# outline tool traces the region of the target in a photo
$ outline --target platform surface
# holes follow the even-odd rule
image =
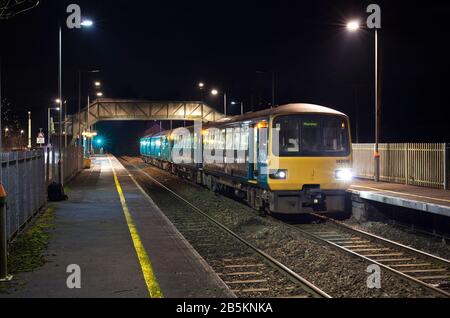
[[[143,267],[135,246],[119,195],[118,189],[114,179],[113,166],[139,239],[148,257],[156,281],[165,298],[198,298],[231,297],[232,295],[220,279],[181,235],[150,199],[143,194],[117,159],[111,156],[95,158],[91,169],[83,171],[69,186],[69,201],[51,204],[56,208],[56,224],[47,253],[49,262],[34,272],[19,275],[20,286],[8,295],[0,295],[0,297],[62,297],[66,298],[91,297],[120,297],[145,298],[150,296],[149,287],[143,273]],[[66,282],[69,275],[66,271],[70,264],[77,264],[81,270],[81,289],[69,289]]]
[[[381,182],[378,183],[371,180],[355,179],[349,190],[351,193],[359,195],[361,198],[402,207],[414,209],[450,217],[450,191],[401,184]]]

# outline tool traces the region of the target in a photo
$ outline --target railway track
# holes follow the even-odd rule
[[[266,253],[253,245],[218,221],[214,219],[190,202],[183,198],[134,164],[123,158],[118,158],[130,172],[138,172],[133,175],[148,194],[155,195],[162,195],[161,188],[165,192],[164,196],[170,196],[172,206],[176,203],[176,208],[172,207],[164,212],[169,219],[196,250],[207,262],[236,296],[249,298],[264,297],[303,298],[331,298],[330,296],[283,264]]]
[[[439,257],[395,242],[351,227],[340,222],[322,215],[312,214],[311,215],[324,223],[312,224],[287,224],[287,225],[317,241],[325,243],[345,252],[375,264],[392,273],[427,289],[438,295],[445,297],[450,297],[450,261]]]

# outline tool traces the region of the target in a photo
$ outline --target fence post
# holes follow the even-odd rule
[[[449,182],[450,177],[448,171],[448,170],[450,167],[450,144],[446,144],[448,143],[444,144],[444,190],[448,190],[450,187],[450,180]]]
[[[5,190],[2,184],[0,184],[0,282],[4,282],[12,280],[12,276],[8,275],[7,270],[7,238],[6,205],[7,195]]]
[[[408,152],[409,144],[407,143],[405,143],[405,160],[404,158],[405,166],[405,184],[408,185],[409,183],[409,167]]]

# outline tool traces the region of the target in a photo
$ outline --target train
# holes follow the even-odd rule
[[[202,185],[215,192],[229,194],[244,202],[255,209],[268,214],[294,214],[339,212],[345,210],[345,194],[352,180],[352,147],[349,116],[328,107],[310,104],[288,104],[269,109],[221,119],[217,121],[164,131],[144,136],[140,141],[140,153],[143,160],[147,163],[186,179]]]

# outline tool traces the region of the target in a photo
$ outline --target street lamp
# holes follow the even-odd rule
[[[201,83],[198,83],[198,87],[201,89],[204,89],[205,85],[203,82],[199,82]]]
[[[224,97],[224,114],[226,118],[227,116],[227,94],[224,92],[222,93]],[[213,89],[212,91],[211,89],[211,93],[213,96],[217,96],[221,93],[216,89]]]
[[[98,97],[103,97],[103,93],[101,92],[99,92],[95,95]]]
[[[379,29],[375,28],[375,139],[374,162],[374,181],[379,183],[380,179],[380,155],[379,151],[380,131],[380,111],[381,109],[379,101],[379,82],[378,59],[379,52],[378,47],[378,30]],[[361,27],[359,21],[354,20],[347,22],[347,30],[350,32],[354,32],[358,31]]]
[[[232,100],[231,105],[236,105],[240,104],[241,108],[241,115],[245,114],[244,113],[244,103],[242,102],[237,102],[233,101]]]
[[[25,131],[23,130],[24,129],[20,130],[20,142],[19,146],[22,150],[23,146],[23,139]]]
[[[79,90],[78,91],[78,137],[81,141],[81,105],[82,93],[81,94],[82,87],[81,89],[82,83],[82,74],[85,73],[87,74],[92,73],[97,73],[101,72],[99,70],[95,70],[85,71],[79,70],[78,73],[79,76],[78,81],[79,81],[78,86]],[[81,142],[79,142],[79,145],[81,145]]]
[[[48,109],[48,145],[51,145],[51,138],[52,134],[51,119],[51,112],[52,110],[59,111],[62,109],[59,107],[51,107],[49,108]]]
[[[360,24],[358,20],[352,20],[347,23],[347,28],[350,32],[354,32],[358,30],[360,28]]]
[[[81,26],[85,27],[89,27],[93,26],[94,22],[93,24],[93,21],[89,20],[85,20],[81,22]]]
[[[96,87],[100,87],[101,86],[101,82],[96,81],[95,84]]]
[[[59,55],[58,62],[58,96],[59,104],[61,104],[62,99],[63,101],[62,94],[62,28],[60,24],[59,29],[59,44],[58,57]],[[63,174],[63,167],[61,150],[58,155],[59,173],[59,182],[63,188],[64,185]],[[89,20],[84,20],[80,23],[82,27],[90,27],[94,25],[93,21]],[[60,151],[61,149],[62,139],[62,135],[60,130]],[[60,117],[60,124],[62,121],[62,110],[60,113],[59,119]]]
[[[276,91],[275,93],[276,87],[276,75],[275,71],[261,70],[256,70],[256,73],[259,74],[270,74],[271,78],[271,91],[272,89],[271,96],[271,108],[274,107],[275,107],[275,97]]]

